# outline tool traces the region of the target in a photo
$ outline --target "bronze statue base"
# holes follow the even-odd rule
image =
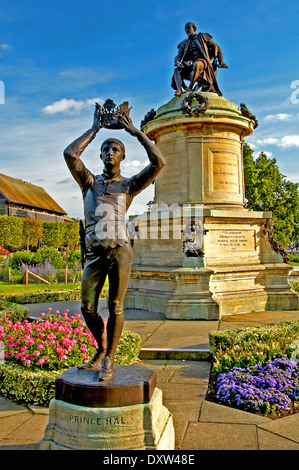
[[[64,401],[71,404],[89,407],[108,407],[132,405],[149,402],[156,385],[156,373],[148,368],[136,366],[124,366],[114,365],[113,371],[114,373],[113,379],[108,382],[99,381],[99,377],[100,369],[96,370],[81,370],[76,367],[71,368],[63,373],[56,381],[56,386],[55,399]]]
[[[49,422],[45,430],[44,436],[40,443],[40,450],[173,450],[175,446],[175,439],[172,415],[162,403],[162,391],[156,387],[156,373],[148,368],[136,366],[114,366],[114,378],[108,382],[100,382],[98,378],[99,370],[79,370],[76,366],[63,373],[56,381],[56,397],[50,402],[49,411]]]

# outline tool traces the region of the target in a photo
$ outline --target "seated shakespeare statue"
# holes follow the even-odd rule
[[[193,88],[196,84],[195,90],[201,87],[201,91],[211,92],[215,92],[221,95],[216,78],[217,72],[217,68],[229,68],[223,61],[223,56],[221,48],[213,41],[211,36],[207,33],[200,33],[196,34],[197,29],[194,23],[188,22],[185,26],[185,31],[188,37],[178,45],[178,52],[174,62],[175,69],[173,74],[171,86],[176,90],[175,95],[177,96],[181,95],[184,89],[188,92],[194,91]],[[184,79],[190,82],[188,88],[185,84]]]
[[[93,124],[91,128],[67,147],[64,152],[64,158],[72,175],[79,185],[82,191],[84,207],[85,229],[85,246],[86,250],[81,289],[81,311],[86,323],[97,343],[97,349],[91,360],[86,364],[80,365],[78,369],[97,369],[102,360],[102,364],[99,373],[99,380],[104,381],[113,379],[113,364],[115,352],[122,332],[124,319],[123,303],[131,272],[132,256],[132,249],[129,236],[126,228],[125,215],[134,197],[149,185],[154,180],[165,165],[164,157],[154,143],[150,141],[146,135],[134,126],[128,114],[120,112],[118,119],[121,128],[137,138],[147,153],[150,163],[141,172],[132,177],[126,178],[121,175],[120,166],[125,157],[125,147],[120,140],[113,138],[106,139],[101,145],[100,156],[104,166],[102,174],[95,175],[87,169],[80,157],[83,152],[103,126],[102,117],[98,107],[96,107]],[[106,331],[104,326],[104,322],[98,311],[98,300],[107,275],[109,280],[108,308],[109,314]]]

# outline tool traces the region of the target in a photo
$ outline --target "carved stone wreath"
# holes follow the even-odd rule
[[[201,93],[192,92],[188,94],[188,95],[183,101],[181,104],[181,108],[183,113],[190,115],[188,116],[194,115],[198,115],[203,113],[207,111],[208,105],[208,99],[200,94]],[[193,99],[196,99],[199,104],[198,106],[192,108],[191,105]]]

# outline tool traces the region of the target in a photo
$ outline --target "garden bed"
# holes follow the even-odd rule
[[[37,321],[12,321],[10,316],[0,316],[0,339],[5,345],[5,362],[0,365],[0,386],[1,394],[22,403],[31,404],[47,405],[54,398],[56,378],[65,370],[88,361],[93,354],[97,345],[89,330],[78,314],[68,317],[66,310],[62,316],[40,314],[41,318]],[[126,365],[131,365],[137,361],[141,345],[141,339],[139,335],[128,330],[123,330],[115,355],[115,364]]]
[[[299,320],[269,325],[214,332],[210,332],[210,348],[213,355],[210,379],[206,399],[223,405],[275,419],[299,412],[299,373],[297,351],[299,340]]]
[[[285,417],[299,412],[299,402],[293,401],[289,404],[288,409],[284,410],[275,411],[270,414],[267,414],[266,417],[267,417],[273,420]],[[219,403],[219,399],[217,397],[217,376],[211,373],[209,378],[208,389],[205,398],[208,401],[219,404],[223,404],[224,403]],[[266,415],[258,411],[250,412],[259,416],[264,416]],[[227,403],[223,406],[229,406]],[[231,406],[233,409],[237,407]],[[241,410],[244,411],[249,411],[247,410]]]

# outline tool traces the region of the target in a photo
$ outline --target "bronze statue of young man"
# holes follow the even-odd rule
[[[223,61],[223,56],[221,48],[213,41],[211,36],[207,33],[200,33],[196,34],[196,26],[191,21],[185,24],[185,31],[188,37],[178,45],[178,52],[174,62],[175,69],[173,74],[171,87],[176,90],[175,95],[177,96],[181,95],[184,84],[184,79],[190,80],[190,84],[185,90],[190,93],[196,83],[202,87],[202,91],[215,92],[221,95],[216,78],[217,72],[217,68],[227,68],[227,66]]]
[[[150,162],[148,166],[136,175],[130,178],[123,177],[120,172],[120,165],[125,156],[125,149],[123,143],[117,139],[107,139],[102,143],[100,157],[105,165],[102,175],[94,175],[85,166],[80,158],[81,154],[95,137],[103,125],[98,108],[95,109],[93,127],[67,147],[64,152],[64,158],[74,178],[78,183],[82,191],[84,205],[86,254],[81,289],[81,310],[87,325],[97,342],[98,347],[92,359],[86,364],[78,367],[85,369],[97,369],[98,365],[102,359],[102,365],[99,376],[99,380],[110,380],[113,376],[113,365],[114,355],[122,332],[124,319],[123,302],[130,276],[132,260],[132,249],[125,225],[125,214],[135,196],[150,184],[154,180],[165,165],[164,157],[159,150],[147,137],[143,132],[135,128],[129,116],[124,113],[118,117],[122,128],[138,139],[146,151]],[[104,284],[107,274],[109,279],[109,291],[108,300],[109,316],[105,333],[103,320],[97,310],[99,296]]]

